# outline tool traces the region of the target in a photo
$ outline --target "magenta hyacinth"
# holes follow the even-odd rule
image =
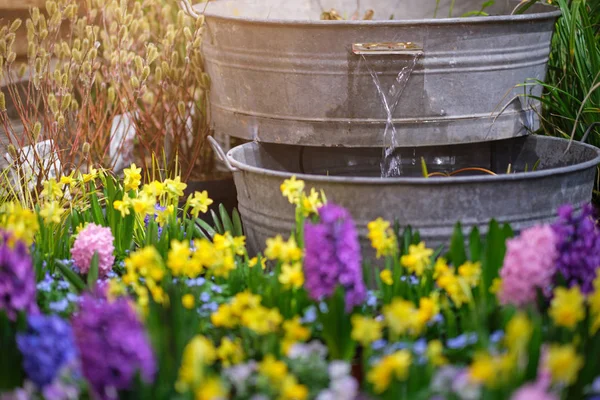
[[[318,210],[320,223],[314,224],[307,221],[304,228],[305,251],[304,270],[306,282],[305,286],[311,298],[317,300],[332,297],[338,284],[345,289],[345,304],[346,312],[350,312],[354,306],[362,304],[366,297],[366,290],[362,275],[360,246],[358,240],[358,235],[354,223],[347,210],[337,205],[329,204],[322,207]]]
[[[9,243],[10,241],[10,233],[4,231],[0,231],[0,311],[4,311],[10,320],[15,320],[18,312],[22,311],[31,314],[36,314],[38,310],[36,302],[36,297],[35,274],[32,263],[32,260],[26,245],[22,242],[17,240],[12,247]]]
[[[79,232],[71,250],[72,259],[82,273],[88,273],[94,253],[98,251],[98,273],[99,277],[104,278],[112,269],[114,261],[114,238],[110,228],[100,226],[93,223],[90,223]]]
[[[507,241],[507,250],[500,276],[502,280],[502,287],[498,295],[501,303],[522,306],[534,302],[537,297],[537,288],[548,294],[556,269],[555,262],[558,256],[557,245],[557,238],[552,228],[547,225],[542,225],[523,230],[519,236]]]
[[[103,294],[96,296],[87,294],[82,297],[79,310],[72,318],[72,326],[76,344],[80,355],[81,365],[84,375],[92,387],[97,397],[103,400],[113,399],[116,391],[128,389],[139,370],[142,379],[147,382],[152,382],[156,369],[155,359],[146,332],[131,303],[127,298],[122,297],[112,301],[107,300]]]

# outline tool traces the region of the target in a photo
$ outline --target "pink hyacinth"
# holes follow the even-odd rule
[[[83,274],[89,271],[94,253],[98,252],[98,271],[99,277],[104,278],[111,271],[114,261],[114,238],[109,228],[90,223],[78,234],[71,251],[72,258],[75,264]]]
[[[558,400],[558,398],[555,394],[547,392],[547,391],[544,387],[539,385],[536,383],[532,383],[523,386],[515,392],[511,398],[511,400]]]
[[[533,227],[525,230],[518,237],[507,240],[507,250],[500,276],[502,280],[502,286],[498,296],[501,303],[505,305],[510,304],[517,306],[522,306],[536,301],[537,295],[537,289],[541,289],[544,293],[548,293],[556,268],[555,262],[558,256],[556,235],[551,227],[547,225]]]

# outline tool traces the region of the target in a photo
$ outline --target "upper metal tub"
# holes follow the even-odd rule
[[[395,109],[389,103],[396,132],[393,142],[398,146],[417,146],[487,141],[519,136],[539,126],[534,108],[540,104],[522,96],[527,89],[518,86],[531,78],[544,81],[554,23],[560,13],[555,7],[538,4],[522,15],[509,15],[517,2],[500,0],[489,10],[490,16],[441,18],[448,15],[449,1],[442,1],[434,19],[435,0],[361,0],[359,16],[369,9],[375,10],[374,20],[320,21],[321,10],[334,8],[341,13],[352,14],[356,7],[356,0],[222,0],[196,5],[194,10],[205,13],[206,33],[203,43],[205,66],[211,80],[211,114],[215,132],[263,142],[317,146],[379,147],[392,144],[391,129],[383,140],[387,116],[369,68],[378,77],[382,91],[392,104],[390,91],[403,92]],[[453,9],[453,16],[480,9],[483,0],[462,0]],[[531,87],[526,91],[537,96],[541,93],[540,87]],[[400,73],[402,79],[392,88]],[[378,47],[371,47],[375,43],[386,43]]]

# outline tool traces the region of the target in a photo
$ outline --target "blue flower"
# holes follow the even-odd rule
[[[201,310],[212,312],[213,312],[217,311],[218,307],[218,304],[215,302],[212,302],[204,304],[201,306]]]
[[[206,279],[202,277],[199,277],[195,279],[189,279],[186,281],[186,285],[189,287],[202,286],[206,281]]]
[[[32,315],[28,316],[28,327],[26,332],[17,334],[17,346],[23,356],[23,368],[27,374],[28,378],[41,388],[49,384],[54,380],[61,368],[76,357],[76,351],[71,326],[65,321],[57,316]]]
[[[301,320],[301,322],[305,324],[309,324],[315,322],[317,318],[317,311],[315,307],[316,306],[311,306],[306,309],[306,310],[304,315]]]
[[[213,284],[212,287],[212,289],[214,292],[219,294],[223,292],[223,291],[222,287],[219,286],[215,284]]]
[[[413,344],[413,351],[418,355],[422,355],[426,352],[427,348],[427,341],[422,338],[418,340]]]
[[[47,275],[47,278],[37,283],[36,287],[38,291],[46,292],[50,292],[52,289],[52,281],[47,279],[48,277]]]
[[[496,343],[500,342],[503,338],[504,336],[504,332],[500,330],[497,330],[490,335],[490,340],[492,343]]]
[[[200,296],[200,298],[201,302],[206,303],[210,301],[211,295],[207,292],[203,292]]]
[[[394,343],[386,349],[386,353],[389,354],[393,353],[400,350],[406,349],[410,347],[410,344],[406,342],[402,341],[403,342],[398,342]]]
[[[367,297],[366,304],[370,307],[376,307],[377,305],[377,298],[375,295],[373,291],[369,290],[367,293]]]
[[[65,290],[69,289],[70,285],[67,281],[62,280],[57,282],[57,288],[61,290]]]
[[[63,312],[68,308],[69,304],[68,300],[64,298],[58,301],[49,303],[49,309],[55,313],[59,313]]]
[[[74,293],[67,293],[66,298],[69,302],[78,302],[81,298],[81,297]]]
[[[377,351],[383,349],[387,345],[387,341],[384,339],[380,339],[375,341],[374,341],[371,346],[373,350]]]
[[[474,332],[469,334],[462,334],[454,338],[448,339],[446,344],[448,348],[453,349],[461,349],[469,345],[475,344],[477,341],[477,336]]]
[[[324,314],[328,313],[328,307],[326,303],[325,302],[321,302],[320,304],[319,302],[319,310]]]

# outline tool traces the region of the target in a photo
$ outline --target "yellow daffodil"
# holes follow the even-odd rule
[[[156,213],[156,222],[160,225],[158,226],[164,227],[168,222],[169,218],[173,215],[175,210],[174,205],[170,204],[166,206],[164,210],[158,210]]]
[[[418,311],[412,302],[399,298],[394,298],[391,303],[383,307],[383,316],[384,314],[386,324],[394,335],[414,334],[419,324],[418,319]]]
[[[309,339],[311,334],[310,330],[306,327],[301,324],[300,317],[297,316],[290,320],[284,321],[283,326],[284,334],[284,338],[282,342],[282,350],[283,354],[287,354],[290,349],[295,343],[299,342],[303,342]]]
[[[201,335],[198,335],[191,339],[184,349],[182,359],[178,380],[176,384],[178,391],[183,392],[197,386],[205,375],[205,367],[213,364],[217,358],[216,350],[212,342],[207,338]]]
[[[275,308],[271,309],[261,306],[249,309],[242,314],[241,320],[241,324],[260,335],[265,335],[269,333],[277,332],[283,319],[278,309]]]
[[[376,257],[379,258],[383,256],[392,256],[397,250],[397,243],[396,238],[390,226],[390,222],[386,221],[381,218],[377,218],[376,220],[369,222],[367,226],[368,230],[368,235],[366,236],[370,239],[372,247],[376,250]]]
[[[583,367],[584,363],[583,357],[577,354],[573,345],[568,344],[566,345],[551,345],[548,350],[545,365],[550,373],[553,382],[566,385],[570,385],[576,381],[579,370]]]
[[[588,298],[588,302],[590,306],[590,311],[591,319],[590,330],[591,334],[595,334],[600,327],[600,269],[597,269],[596,277],[593,282],[594,291],[590,294]]]
[[[468,261],[458,267],[458,275],[463,278],[466,283],[472,287],[478,286],[480,280],[481,274],[481,262],[474,262]]]
[[[208,197],[207,191],[200,192],[196,191],[193,195],[190,195],[187,202],[191,209],[191,214],[194,218],[198,217],[199,213],[205,213],[208,211],[208,207],[213,204],[213,200]]]
[[[298,204],[302,193],[304,189],[305,185],[304,181],[296,179],[296,176],[293,176],[289,179],[287,179],[281,184],[280,189],[283,196],[286,197],[291,204]]]
[[[19,203],[13,202],[9,202],[0,205],[0,227],[4,228],[12,233],[11,240],[21,240],[28,245],[31,245],[36,234],[39,229],[38,219],[36,214],[31,210],[22,207]],[[9,243],[11,246],[13,243]]]
[[[393,283],[392,271],[390,270],[385,269],[380,272],[380,278],[382,282],[386,285],[390,286],[394,284]]]
[[[421,276],[426,268],[428,267],[431,261],[430,259],[433,254],[433,250],[425,247],[425,242],[421,242],[418,244],[409,246],[408,254],[402,256],[400,260],[401,264],[410,272],[415,274],[417,276]]]
[[[352,327],[351,335],[352,339],[360,343],[365,347],[369,346],[372,343],[382,338],[383,323],[373,318],[357,315],[353,315],[351,319]]]
[[[146,184],[142,187],[142,191],[148,195],[156,198],[160,196],[164,191],[165,187],[163,183],[155,180],[147,184]]]
[[[166,179],[164,182],[165,191],[173,198],[178,198],[184,195],[183,191],[187,188],[187,184],[182,182],[179,176],[174,179]]]
[[[195,305],[195,299],[193,295],[191,294],[185,294],[182,298],[182,305],[187,309],[193,309]]]
[[[405,381],[408,377],[409,369],[412,362],[412,356],[409,350],[404,349],[396,352],[390,355],[385,356],[367,373],[367,380],[374,385],[374,389],[376,393],[380,394],[386,391],[391,383],[392,379],[395,378],[401,381]]]
[[[189,245],[189,241],[180,242],[176,240],[172,240],[170,249],[167,256],[167,266],[175,277],[181,276],[185,276],[190,278],[194,278],[201,273],[201,266],[190,260],[191,252]]]
[[[302,268],[302,264],[299,262],[291,264],[285,263],[282,265],[281,272],[278,278],[279,282],[287,289],[293,288],[294,289],[298,289],[302,287],[304,283],[304,274]]]
[[[81,175],[81,180],[82,178],[83,183],[87,183],[97,178],[98,176],[98,170],[94,168],[90,168],[90,169],[88,172],[88,173]]]
[[[295,376],[288,374],[283,380],[281,385],[280,396],[279,398],[282,400],[304,400],[308,398],[309,393],[308,389],[305,385],[299,384]]]
[[[259,264],[259,260],[258,257],[254,257],[249,260],[248,265],[251,269],[252,268]],[[266,268],[266,258],[262,257],[260,257],[260,265],[262,270],[265,270]]]
[[[71,172],[71,174],[67,176],[61,176],[60,181],[59,179],[59,184],[63,186],[63,189],[66,185],[67,186],[73,187],[77,182],[75,178],[74,177],[74,172]]]
[[[443,356],[443,343],[439,340],[433,340],[428,343],[428,346],[426,352],[428,358],[431,364],[435,366],[440,366],[444,365],[448,363],[448,359]]]
[[[123,200],[115,200],[113,203],[113,208],[121,213],[121,217],[124,218],[128,215],[130,214],[131,203],[128,196],[125,196]]]
[[[227,304],[221,304],[216,311],[211,314],[211,322],[215,327],[232,328],[236,326],[238,322],[234,316],[232,310],[231,305]]]
[[[241,363],[244,359],[244,353],[242,344],[239,338],[232,340],[226,337],[225,336],[222,340],[220,345],[217,349],[217,356],[221,361],[222,365],[226,368]]]
[[[225,400],[229,398],[228,393],[225,386],[220,378],[212,376],[202,381],[200,385],[195,391],[195,400]]]
[[[59,185],[54,178],[51,178],[42,183],[44,188],[40,194],[40,197],[49,201],[60,199],[64,195]]]
[[[520,312],[513,316],[507,325],[506,332],[504,339],[505,344],[509,350],[520,354],[525,350],[533,332],[533,327],[531,322],[525,313]]]
[[[52,223],[57,223],[57,224],[61,222],[61,218],[65,210],[61,207],[57,201],[53,200],[54,201],[49,201],[43,204],[42,208],[40,210],[40,216],[42,216],[45,222],[49,224]]]
[[[319,208],[324,205],[318,192],[312,187],[310,193],[307,197],[304,193],[302,193],[300,203],[303,214],[306,218],[312,214],[316,214]]]
[[[133,190],[137,190],[141,183],[141,168],[138,168],[134,162],[129,168],[124,169],[124,186],[126,192]]]
[[[147,215],[153,215],[155,212],[155,205],[156,205],[154,197],[149,196],[142,192],[137,194],[139,195],[135,198],[128,200],[131,204],[134,211],[139,215],[144,217]]]
[[[556,288],[550,307],[549,314],[553,321],[558,326],[565,327],[569,329],[574,329],[580,321],[582,321],[585,317],[585,299],[578,286],[574,286],[568,289],[561,287]]]
[[[266,240],[267,247],[264,253],[267,258],[271,260],[279,260],[283,262],[289,262],[289,263],[300,260],[302,256],[302,250],[298,247],[294,238],[290,237],[287,242],[283,240],[281,236],[278,235],[274,238],[270,238]]]
[[[258,364],[258,371],[260,374],[268,379],[272,386],[277,387],[282,383],[283,379],[287,376],[288,370],[287,365],[283,361],[277,360],[273,355],[269,354],[264,357],[264,359]]]

